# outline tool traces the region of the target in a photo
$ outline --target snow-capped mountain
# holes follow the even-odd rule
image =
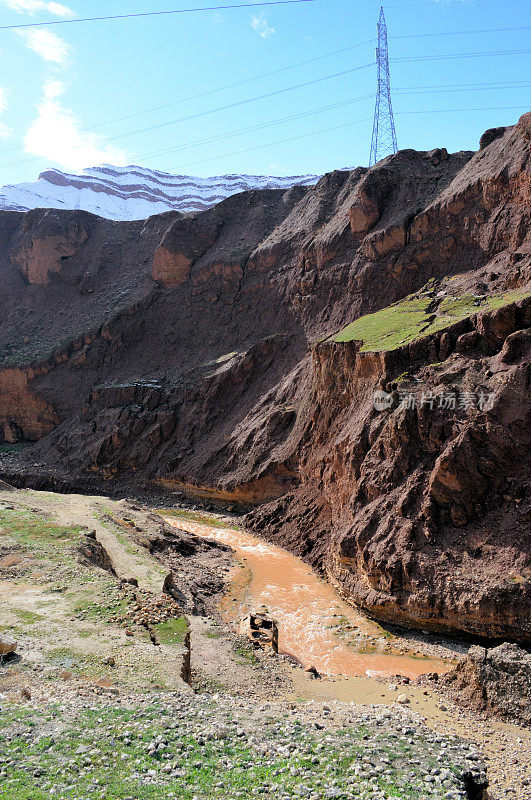
[[[83,170],[81,174],[68,174],[56,169],[50,169],[42,173],[37,181],[5,186],[0,190],[0,209],[22,211],[38,208],[49,208],[73,210],[85,210],[106,218],[116,220],[133,220],[144,219],[152,215],[172,210],[187,212],[205,209],[236,193],[253,189],[286,189],[296,185],[313,185],[318,180],[318,176],[271,177],[266,176],[232,175],[204,178],[163,173],[136,166],[118,167],[105,165]]]

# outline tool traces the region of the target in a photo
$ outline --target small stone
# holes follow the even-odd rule
[[[8,655],[15,652],[18,646],[18,642],[1,637],[0,638],[0,656]]]
[[[409,701],[408,697],[404,694],[400,694],[397,698],[396,701],[397,703],[402,704],[407,704],[410,702]]]

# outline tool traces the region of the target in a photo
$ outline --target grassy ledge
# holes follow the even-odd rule
[[[362,352],[386,351],[395,349],[416,339],[444,329],[478,312],[493,310],[529,296],[529,292],[516,290],[496,295],[488,296],[462,295],[437,298],[426,288],[378,312],[361,317],[327,340],[337,342],[363,341]]]

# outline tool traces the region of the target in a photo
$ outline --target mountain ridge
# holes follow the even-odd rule
[[[310,186],[317,182],[320,176],[308,175],[286,177],[233,174],[203,178],[186,175],[175,175],[134,165],[119,167],[108,165],[85,168],[80,174],[67,173],[53,167],[41,173],[36,182],[25,182],[3,186],[0,190],[0,209],[23,212],[40,208],[88,211],[104,218],[120,221],[135,221],[169,211],[177,211],[184,213],[206,210],[232,195],[245,191],[261,189],[289,189],[296,185]]]

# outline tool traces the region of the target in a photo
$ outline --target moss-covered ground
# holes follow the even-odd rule
[[[493,310],[528,296],[530,293],[517,290],[496,295],[484,296],[467,295],[453,296],[448,295],[440,299],[440,303],[434,303],[433,293],[427,288],[377,312],[362,317],[347,326],[338,333],[330,337],[329,341],[342,342],[359,341],[363,342],[362,351],[368,352],[393,350],[418,338],[444,329],[465,318],[482,311]]]

